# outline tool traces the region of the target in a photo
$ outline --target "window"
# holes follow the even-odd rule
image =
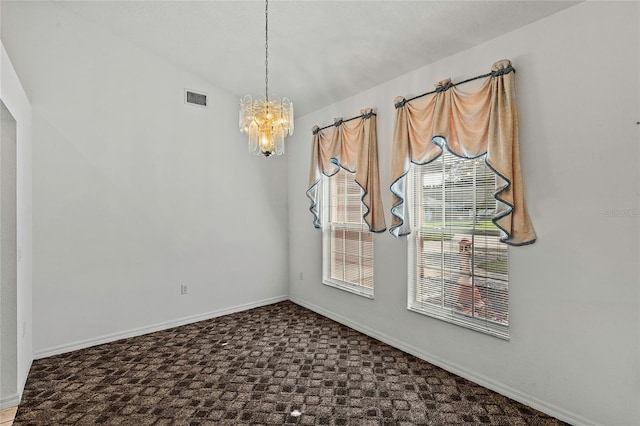
[[[508,306],[508,271],[509,260],[507,246],[500,241],[500,232],[490,219],[496,215],[496,201],[493,196],[496,189],[496,175],[485,165],[484,156],[474,159],[465,159],[453,155],[445,149],[440,157],[425,165],[412,165],[409,180],[411,187],[414,231],[409,238],[409,278],[408,309],[508,340],[509,311]]]
[[[355,174],[342,169],[331,177],[323,176],[323,197],[324,205],[322,210],[324,215],[323,221],[325,225],[323,231],[323,283],[335,287],[368,297],[373,298],[373,274],[374,270],[373,255],[373,236],[363,218],[365,207],[361,200],[363,191],[355,181]]]

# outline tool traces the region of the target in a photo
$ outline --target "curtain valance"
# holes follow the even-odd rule
[[[407,175],[411,163],[425,164],[437,159],[445,148],[455,155],[470,159],[486,155],[485,162],[498,177],[494,198],[498,201],[496,215],[492,220],[503,233],[501,241],[510,245],[523,245],[535,242],[536,236],[525,205],[519,155],[518,114],[515,99],[514,71],[509,60],[495,62],[491,72],[478,90],[472,93],[463,92],[452,84],[450,79],[439,82],[434,92],[408,101],[401,97],[396,98],[396,118],[392,156],[392,224],[390,231],[395,237],[411,234],[410,209],[407,202]]]
[[[350,172],[355,172],[355,181],[363,189],[362,202],[365,207],[363,217],[371,232],[383,232],[386,228],[379,184],[379,176],[376,123],[376,117],[371,108],[361,111],[362,117],[352,120],[335,119],[335,125],[322,130],[316,125],[313,129],[313,142],[309,186],[307,194],[311,201],[310,211],[314,216],[314,224],[315,228],[321,228],[320,217],[318,209],[319,187],[322,175],[331,176],[338,172],[341,167]]]

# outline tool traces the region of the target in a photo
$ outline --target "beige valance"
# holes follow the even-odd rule
[[[518,115],[515,97],[514,70],[507,59],[494,63],[491,73],[483,78],[487,79],[476,92],[470,93],[463,92],[447,80],[438,83],[436,92],[408,101],[401,97],[396,98],[396,118],[392,156],[392,182],[391,189],[393,196],[391,233],[396,237],[411,234],[410,210],[407,202],[407,175],[411,163],[424,164],[436,159],[445,148],[455,155],[466,158],[476,158],[486,154],[485,162],[498,177],[495,197],[497,201],[497,214],[492,220],[503,233],[500,241],[512,245],[523,245],[535,242],[536,236],[525,205],[519,155]]]
[[[307,195],[311,201],[310,210],[314,216],[314,225],[317,229],[322,227],[318,209],[319,189],[322,175],[331,176],[338,172],[341,167],[350,172],[355,172],[355,181],[363,189],[362,202],[365,207],[363,218],[371,232],[383,232],[386,228],[379,184],[378,152],[377,147],[376,117],[371,108],[360,111],[362,116],[348,120],[336,119],[334,125],[322,130],[314,125],[313,132],[313,143],[309,184]]]

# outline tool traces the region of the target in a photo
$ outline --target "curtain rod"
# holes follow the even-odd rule
[[[416,99],[438,92],[444,91],[456,86],[489,76],[494,77],[510,73],[511,72],[516,72],[512,65],[507,66],[509,67],[500,70],[489,72],[489,73],[470,78],[460,82],[456,83],[449,83],[443,86],[439,87],[432,91],[415,96],[409,99],[403,99],[402,101],[395,104],[395,109],[399,108],[403,106],[407,103]]]
[[[322,130],[332,127],[337,127],[346,122],[347,122],[360,118],[364,118],[368,119],[369,118],[373,115],[377,115],[377,114],[371,111],[371,112],[363,114],[347,119],[341,119],[337,121],[333,124],[325,126],[321,128],[317,128],[312,131],[313,135],[314,135],[321,131]]]

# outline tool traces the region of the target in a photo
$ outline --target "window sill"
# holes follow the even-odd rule
[[[456,325],[508,341],[510,340],[509,331],[509,327],[478,318],[475,318],[470,315],[455,309],[443,309],[431,308],[417,304],[409,304],[406,308],[410,311],[446,322]]]
[[[364,297],[370,299],[374,300],[374,292],[372,288],[371,289],[353,285],[339,281],[331,280],[327,279],[323,279],[322,282],[325,285],[335,288]]]

